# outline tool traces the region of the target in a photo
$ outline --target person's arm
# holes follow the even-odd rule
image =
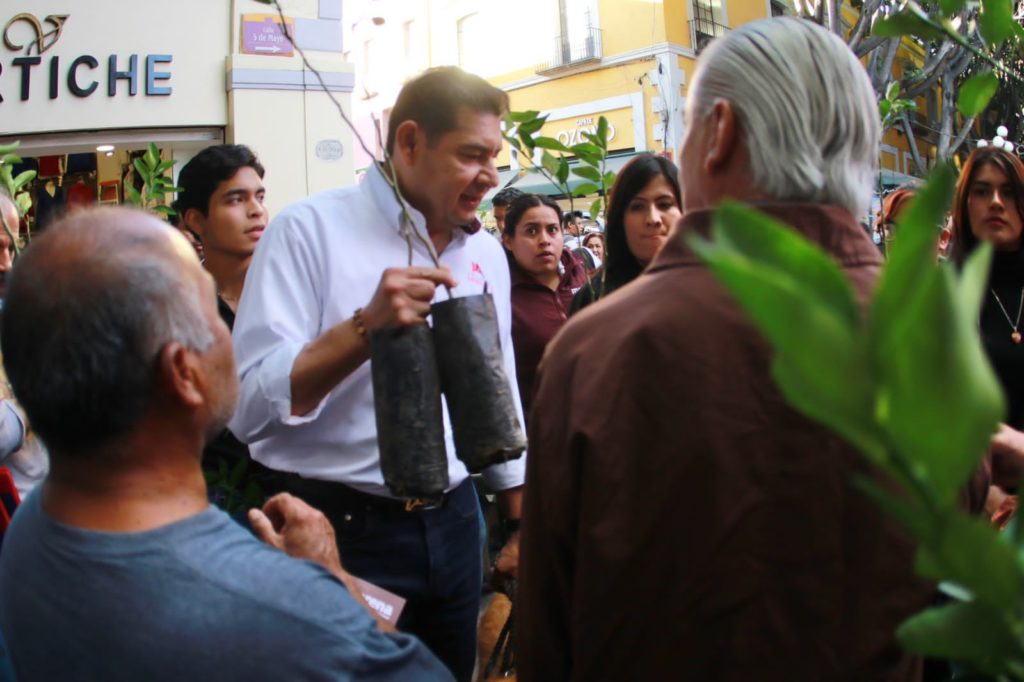
[[[283,212],[269,225],[250,266],[232,334],[240,380],[239,402],[228,427],[242,442],[251,443],[271,436],[293,426],[311,421],[318,416],[325,395],[365,362],[369,353],[367,341],[350,318],[324,329],[325,301],[332,291],[328,244],[313,217],[296,209]],[[431,296],[437,281],[450,282],[449,273],[429,268],[409,268],[385,272],[375,293],[367,301],[351,300],[350,317],[359,305],[364,303],[363,321],[367,331],[396,322],[417,322],[408,316],[424,307],[423,296]],[[422,322],[422,314],[414,317]]]
[[[999,430],[992,438],[990,446],[992,477],[992,483],[1010,492],[1015,491],[1019,485],[1022,471],[1024,471],[1024,432],[1011,427],[1005,424],[1000,424]]]
[[[290,375],[291,391],[291,412],[293,416],[302,416],[314,409],[330,391],[369,358],[368,334],[376,329],[425,324],[436,287],[443,284],[454,287],[456,283],[448,270],[420,267],[390,268],[384,271],[377,289],[372,298],[361,312],[361,323],[353,317],[331,328],[304,346],[296,358]],[[360,331],[360,326],[365,331],[366,337]]]
[[[25,425],[12,400],[0,400],[0,461],[21,449],[24,442],[26,432]]]
[[[505,373],[510,385],[510,398],[513,403],[520,425],[526,428],[517,381],[515,356],[511,333],[512,320],[511,303],[511,285],[507,259],[498,246],[488,269],[490,290],[494,299]],[[527,455],[525,451],[520,458],[489,467],[482,472],[484,481],[488,488],[497,494],[502,517],[514,527],[522,517],[523,484],[525,477]],[[519,532],[511,532],[497,559],[496,568],[499,573],[515,577],[517,573],[519,550]]]
[[[338,552],[334,529],[324,515],[298,498],[286,493],[281,493],[268,500],[261,509],[250,509],[248,517],[254,533],[259,539],[295,558],[308,560],[318,564],[327,570],[341,582],[352,596],[376,622],[383,632],[394,632],[393,626],[381,618],[366,602],[353,578],[343,567]]]
[[[515,578],[518,574],[519,550],[519,541],[520,537],[519,528],[522,519],[523,487],[519,486],[498,493],[499,508],[507,533],[505,544],[499,552],[495,565],[495,570],[502,574]]]

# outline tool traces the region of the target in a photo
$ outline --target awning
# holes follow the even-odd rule
[[[557,186],[553,184],[540,172],[531,168],[521,177],[510,185],[526,193],[540,194],[550,196],[562,196],[562,190]],[[606,159],[605,166],[606,171],[618,172],[622,167],[637,155],[635,152],[616,156],[610,156]],[[572,190],[589,181],[571,173],[571,169],[579,164],[579,160],[571,160],[570,167],[569,186]]]
[[[514,181],[519,176],[519,169],[507,169],[498,171],[499,179],[497,186],[490,190],[484,197],[481,202],[481,207],[486,209],[490,207],[490,202],[496,194]]]

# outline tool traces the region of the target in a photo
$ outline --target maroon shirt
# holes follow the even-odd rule
[[[512,334],[516,364],[516,371],[524,416],[529,420],[529,410],[532,402],[534,379],[538,365],[549,342],[567,320],[568,310],[574,294],[586,283],[586,271],[582,262],[567,249],[563,249],[561,260],[564,271],[556,292],[538,282],[513,263],[510,267],[511,280]]]

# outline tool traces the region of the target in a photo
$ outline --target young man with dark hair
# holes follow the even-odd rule
[[[228,308],[231,325],[243,287],[245,276],[255,248],[267,224],[267,213],[263,203],[265,194],[263,183],[264,168],[251,150],[244,145],[215,145],[202,150],[181,169],[178,179],[179,193],[175,207],[181,218],[181,225],[197,236],[202,243],[206,268],[214,278],[221,309]]]
[[[518,198],[524,195],[522,191],[514,187],[506,187],[497,193],[492,200],[493,212],[497,227],[497,232],[500,236],[504,231],[505,225],[505,219],[509,206]]]
[[[268,217],[264,204],[265,189],[263,184],[264,168],[252,150],[242,145],[215,145],[202,150],[180,169],[177,185],[181,188],[175,206],[182,227],[196,236],[202,246],[203,264],[213,277],[217,292],[218,312],[231,331],[236,311],[252,256],[266,226]],[[222,433],[208,443],[203,454],[203,468],[212,478],[210,489],[212,501],[229,509],[235,506],[251,483],[256,483],[255,494],[267,495],[280,491],[281,484],[279,475],[249,458],[249,449],[225,428]],[[232,480],[231,474],[245,460],[245,474]]]
[[[581,247],[581,238],[583,230],[583,214],[579,211],[566,211],[563,216],[563,220],[564,244],[568,249],[573,250]]]
[[[503,146],[500,123],[509,105],[506,93],[453,66],[429,70],[404,86],[391,115],[387,143],[392,169],[373,164],[362,184],[321,193],[288,207],[273,221],[254,260],[234,331],[242,384],[240,405],[231,422],[232,431],[251,443],[253,458],[287,474],[287,489],[325,512],[334,523],[350,571],[408,600],[398,625],[418,635],[462,681],[472,678],[482,571],[478,501],[464,464],[455,457],[450,425],[445,418],[449,487],[440,505],[423,506],[396,498],[384,484],[380,469],[369,360],[369,333],[380,328],[425,324],[438,284],[452,287],[454,297],[491,292],[496,307],[505,367],[515,404],[519,405],[512,349],[509,270],[501,244],[481,230],[475,213],[484,195],[499,182],[494,159]],[[524,464],[522,459],[486,469],[482,474],[512,522],[518,520]],[[393,169],[413,223],[403,226],[403,212],[386,179]],[[414,239],[410,254],[406,227],[432,243],[442,266],[436,269],[423,243]]]
[[[39,237],[15,268],[2,325],[2,349],[13,390],[51,452],[52,474],[20,507],[5,538],[0,566],[0,622],[18,678],[22,680],[392,680],[450,680],[446,669],[414,637],[388,633],[357,595],[359,590],[341,564],[332,532],[323,515],[291,496],[281,494],[248,515],[262,543],[208,503],[198,455],[206,437],[222,429],[233,409],[239,391],[230,336],[215,307],[213,283],[181,236],[151,215],[118,207],[77,212]]]

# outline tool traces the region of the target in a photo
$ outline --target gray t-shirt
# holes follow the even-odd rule
[[[384,635],[338,580],[318,565],[293,559],[261,543],[215,508],[159,529],[138,533],[105,533],[77,529],[54,521],[43,512],[38,489],[20,507],[4,540],[0,564],[0,630],[6,640],[19,682],[42,680],[152,681],[211,680],[451,680],[449,671],[412,635]]]

